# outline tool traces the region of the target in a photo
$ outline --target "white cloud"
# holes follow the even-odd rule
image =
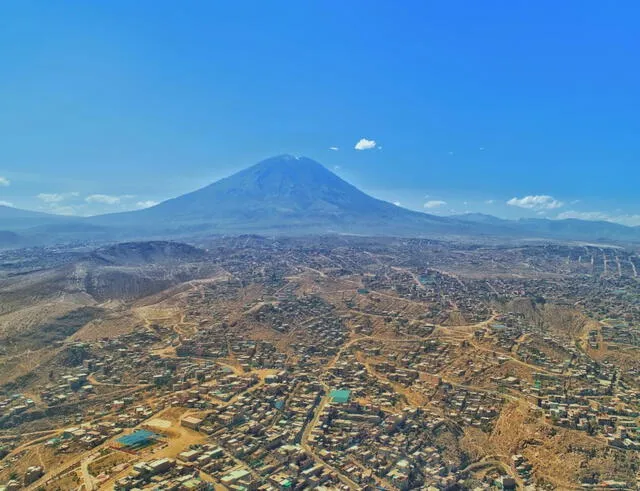
[[[7,201],[1,200],[0,201],[0,206],[13,207],[14,207],[13,203]]]
[[[339,151],[339,147],[335,146],[331,146],[330,148],[329,146],[329,150],[335,151]]]
[[[423,206],[428,209],[438,208],[447,204],[446,201],[438,200],[432,200],[425,202]]]
[[[357,142],[355,146],[355,150],[367,150],[374,149],[376,146],[376,141],[374,140],[369,140],[365,138],[362,138]]]
[[[50,204],[54,203],[58,203],[67,199],[80,196],[78,192],[70,192],[66,193],[41,193],[36,196],[37,198],[45,203],[49,203]]]
[[[495,203],[495,200],[491,199],[487,200],[486,199],[485,204],[486,204],[490,205]]]
[[[397,201],[394,201],[393,203],[394,205],[399,207],[401,206],[401,202]]]
[[[88,203],[99,203],[111,205],[115,205],[120,203],[121,197],[102,194],[92,194],[94,195],[87,196],[84,200]]]
[[[556,209],[562,207],[564,203],[548,195],[531,195],[519,198],[514,197],[506,202],[508,205],[537,211],[542,210],[547,210]]]
[[[147,200],[143,201],[138,201],[135,205],[139,208],[148,208],[154,206],[158,204],[158,202],[153,200]]]
[[[0,186],[5,186],[5,187],[10,185],[11,181],[9,179],[0,176]]]
[[[53,213],[59,215],[76,215],[80,214],[77,208],[63,203],[68,200],[79,197],[81,193],[75,192],[68,192],[64,193],[39,193],[36,197],[46,205],[40,208],[47,213]]]
[[[55,193],[41,193],[37,195],[38,199],[46,203],[54,203],[62,201],[66,198],[63,194]]]
[[[605,212],[597,211],[590,211],[586,212],[580,211],[568,210],[557,215],[556,219],[575,219],[595,221],[605,221],[630,226],[640,226],[640,214],[615,214],[613,215]]]

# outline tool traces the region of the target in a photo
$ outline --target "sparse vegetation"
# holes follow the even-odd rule
[[[77,487],[97,477],[128,483],[132,463],[194,453],[223,452],[220,463],[195,463],[219,481],[239,461],[257,475],[283,463],[268,456],[287,443],[299,445],[297,458],[335,471],[334,483],[367,482],[394,489],[390,476],[400,476],[413,486],[478,486],[511,477],[521,486],[533,485],[543,489],[568,489],[611,479],[630,484],[638,471],[635,426],[639,383],[634,328],[639,312],[619,290],[638,291],[631,268],[615,278],[566,259],[576,256],[575,246],[498,248],[436,242],[336,237],[332,238],[271,240],[253,236],[205,241],[199,246],[125,244],[56,263],[55,274],[39,269],[4,280],[24,294],[31,284],[48,305],[55,304],[54,288],[72,284],[81,303],[59,315],[56,308],[5,330],[0,365],[9,370],[0,389],[0,431],[6,472],[0,474],[0,483],[7,480],[12,465],[21,478],[31,464],[44,465],[48,489]],[[118,449],[118,437],[141,430],[152,431],[159,440],[130,449]],[[14,290],[10,292],[6,317],[27,319]],[[261,458],[245,458],[235,442],[254,445]],[[173,470],[166,471],[167,482],[179,478]],[[350,401],[331,402],[336,392]],[[381,447],[390,454],[373,458]]]

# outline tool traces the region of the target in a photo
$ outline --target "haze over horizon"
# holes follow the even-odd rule
[[[634,22],[640,7],[634,4],[616,6],[542,2],[532,6],[490,2],[476,5],[467,3],[382,5],[333,2],[311,5],[248,2],[226,5],[116,2],[77,5],[71,11],[58,4],[16,2],[0,5],[0,44],[10,48],[0,51],[2,65],[11,68],[0,81],[5,98],[0,109],[0,203],[21,208],[73,215],[90,215],[142,208],[202,187],[272,155],[288,153],[310,157],[369,194],[407,208],[437,214],[479,212],[507,218],[536,217],[607,220],[628,225],[640,225],[640,207],[636,190],[640,124],[636,115],[640,71],[635,66],[635,47],[640,44]]]

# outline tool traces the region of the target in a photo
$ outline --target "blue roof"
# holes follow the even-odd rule
[[[154,433],[147,430],[138,430],[133,433],[122,437],[117,440],[117,442],[125,446],[130,447],[138,447],[147,445],[159,437]]]
[[[339,403],[347,403],[349,400],[351,391],[349,390],[333,390],[330,392],[330,396],[332,400],[332,402]]]

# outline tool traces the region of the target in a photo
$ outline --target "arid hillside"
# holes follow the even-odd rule
[[[629,264],[633,253],[576,246],[479,247],[434,241],[332,237],[309,240],[247,236],[199,241],[198,247],[170,242],[126,243],[97,249],[31,250],[6,255],[0,268],[0,485],[16,473],[24,480],[31,463],[43,469],[35,484],[55,488],[82,486],[86,489],[149,488],[154,482],[179,483],[181,465],[194,451],[198,479],[224,489],[230,476],[241,475],[248,485],[283,475],[303,486],[307,478],[291,472],[287,457],[336,488],[437,489],[477,489],[511,485],[541,489],[632,488],[639,474],[640,355],[640,284]],[[120,435],[145,430],[156,432],[160,441],[121,453]],[[155,477],[133,472],[132,464],[168,458],[169,466]]]

